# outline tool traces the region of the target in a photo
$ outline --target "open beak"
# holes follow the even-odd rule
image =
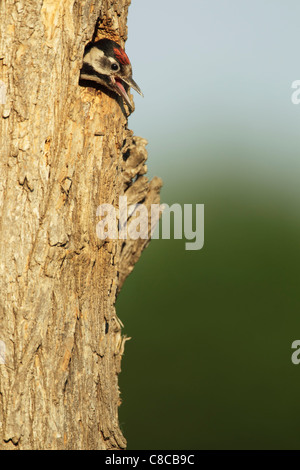
[[[110,76],[111,81],[113,86],[115,90],[119,95],[123,97],[127,104],[132,108],[133,106],[127,93],[124,87],[122,82],[125,82],[128,86],[132,88],[136,91],[142,96],[144,95],[141,91],[141,90],[134,80],[130,77],[131,78],[121,78],[117,76]]]

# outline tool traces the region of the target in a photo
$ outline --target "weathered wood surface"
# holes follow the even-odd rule
[[[161,182],[157,177],[150,183],[146,177],[146,140],[137,137],[127,128],[128,108],[112,94],[78,86],[84,47],[93,37],[110,37],[124,46],[127,34],[126,20],[130,0],[19,0],[2,0],[0,22],[0,79],[7,87],[6,103],[1,105],[0,162],[0,340],[5,346],[5,364],[0,364],[0,449],[124,449],[127,443],[119,428],[118,415],[119,398],[118,378],[125,339],[121,333],[121,325],[115,311],[115,302],[117,293],[149,240],[102,241],[96,235],[96,208],[103,202],[117,205],[119,196],[126,194],[130,204],[143,201],[147,205],[158,202]]]

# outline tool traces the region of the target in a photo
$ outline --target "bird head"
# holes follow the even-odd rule
[[[127,55],[120,45],[113,41],[108,39],[102,39],[98,41],[87,45],[84,53],[83,66],[80,73],[80,78],[84,80],[92,81],[104,86],[110,90],[115,92],[123,98],[132,109],[132,104],[125,88],[131,87],[143,96],[141,90],[132,77],[132,69],[131,64]]]

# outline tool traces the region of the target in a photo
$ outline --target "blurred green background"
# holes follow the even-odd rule
[[[153,240],[127,280],[117,302],[118,315],[125,324],[124,333],[133,338],[126,345],[120,382],[123,403],[120,409],[120,421],[130,449],[300,449],[298,425],[300,414],[300,367],[291,363],[292,341],[300,339],[299,306],[300,219],[299,214],[299,149],[300,107],[291,103],[292,82],[300,78],[298,45],[300,4],[295,0],[191,0],[186,5],[178,0],[133,0],[129,14],[129,35],[127,51],[133,65],[135,79],[145,93],[145,99],[135,96],[136,110],[129,122],[129,127],[149,141],[149,176],[157,175],[163,177],[162,203],[205,204],[205,245],[201,251],[185,251],[185,240]]]

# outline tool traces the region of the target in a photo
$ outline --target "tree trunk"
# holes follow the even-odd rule
[[[135,137],[127,127],[128,109],[119,97],[91,88],[80,87],[78,83],[84,48],[91,39],[107,37],[124,45],[127,33],[126,20],[130,0],[0,0],[1,8],[0,27],[0,79],[6,87],[6,104],[1,104],[0,225],[0,449],[123,449],[127,445],[118,424],[119,389],[118,376],[126,338],[121,336],[121,324],[115,312],[116,295],[149,240],[100,240],[97,236],[97,207],[104,202],[118,207],[119,196],[127,195],[129,204],[142,202],[148,206],[159,201],[160,180],[156,177],[150,183],[146,177],[146,140]]]

